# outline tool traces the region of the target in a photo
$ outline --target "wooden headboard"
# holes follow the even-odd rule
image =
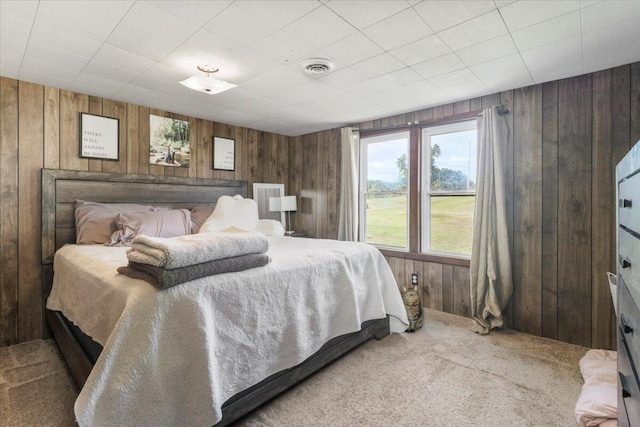
[[[214,206],[218,198],[223,195],[238,195],[247,196],[247,181],[173,177],[60,170],[52,169],[42,169],[42,267],[52,265],[54,252],[64,244],[75,242],[75,199],[106,203],[138,203],[188,209],[198,206]]]

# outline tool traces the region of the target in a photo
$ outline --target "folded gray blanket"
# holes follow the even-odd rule
[[[259,232],[243,230],[233,227],[218,232],[202,233],[169,238],[150,237],[143,235],[138,235],[132,240],[131,249],[127,253],[128,261],[172,269],[198,264],[210,261],[234,257],[242,255],[266,253],[269,245],[267,237]]]
[[[119,267],[117,271],[132,278],[144,280],[150,283],[158,289],[165,289],[193,280],[203,277],[222,273],[243,271],[244,270],[264,266],[270,262],[270,256],[263,254],[250,254],[240,256],[211,261],[170,270],[150,265],[133,262],[130,261],[128,266]]]

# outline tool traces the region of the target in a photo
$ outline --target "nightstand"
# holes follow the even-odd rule
[[[303,231],[298,231],[300,232],[295,232],[291,234],[285,234],[285,236],[293,237],[297,237],[306,238],[308,237],[307,233]]]

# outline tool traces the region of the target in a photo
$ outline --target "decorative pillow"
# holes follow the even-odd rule
[[[213,212],[200,228],[199,233],[218,231],[232,226],[249,231],[255,230],[258,219],[258,210],[256,202],[252,199],[244,199],[240,196],[221,196],[218,200],[215,208]]]
[[[115,220],[116,231],[111,235],[109,246],[130,246],[132,239],[138,235],[144,235],[152,237],[160,237],[167,238],[181,236],[190,234],[191,228],[191,215],[188,209],[176,209],[174,210],[148,212],[141,212],[118,214]]]
[[[216,207],[210,206],[206,207],[195,207],[191,209],[191,234],[197,234],[199,231],[202,225],[211,215]]]
[[[121,213],[148,212],[159,210],[168,210],[165,208],[155,208],[149,205],[127,204],[120,203],[106,204],[80,200],[76,200],[75,218],[76,228],[76,244],[104,244],[110,241],[111,236],[115,230],[114,218]]]
[[[255,230],[264,234],[268,236],[282,236],[286,233],[284,227],[281,222],[275,220],[269,219],[260,219],[257,223]]]

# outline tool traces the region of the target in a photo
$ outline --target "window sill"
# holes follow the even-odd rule
[[[466,267],[470,267],[470,259],[461,257],[438,255],[419,253],[415,253],[398,251],[379,248],[380,252],[385,256],[398,258],[409,259],[419,261],[438,263],[442,264]]]

